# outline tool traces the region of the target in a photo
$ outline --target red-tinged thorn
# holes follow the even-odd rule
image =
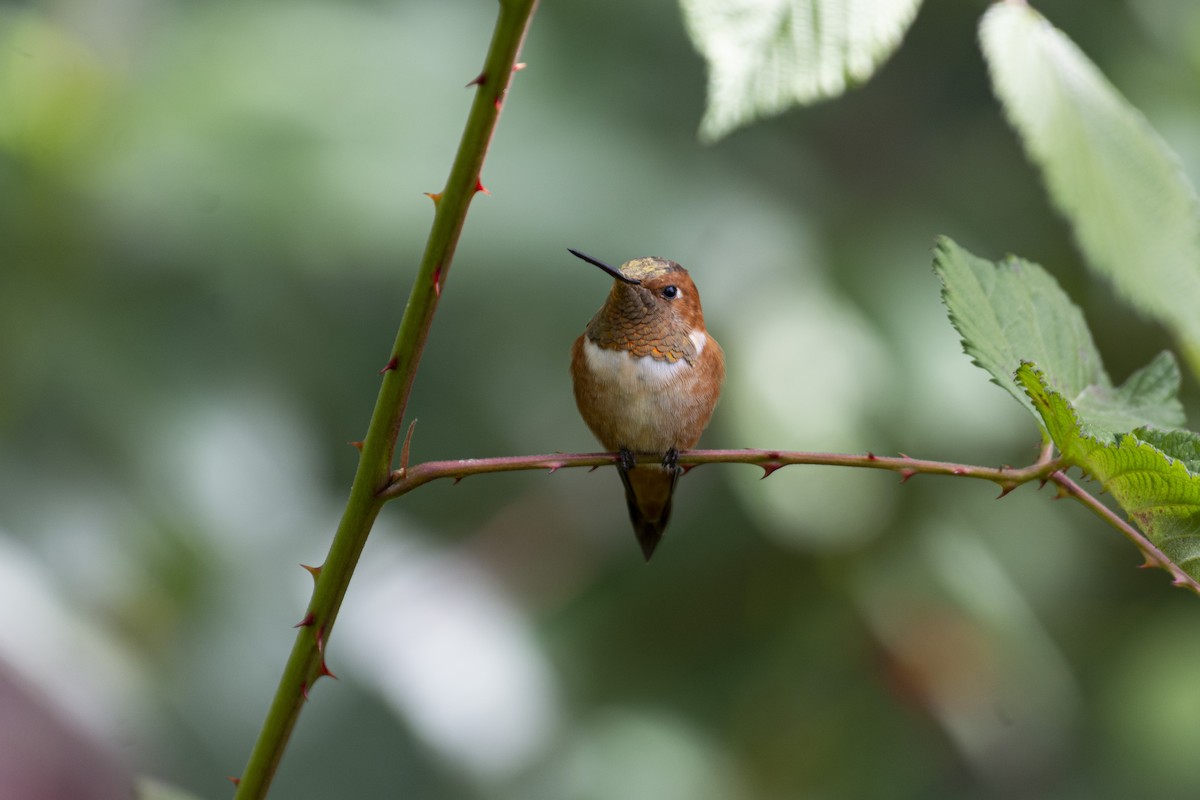
[[[444,194],[440,192],[425,192],[424,195],[430,198],[434,203],[436,207],[439,204]]]
[[[308,686],[307,682],[302,682],[301,687],[301,692],[303,697],[305,701],[309,701]]]
[[[867,461],[877,461],[877,456],[873,452],[869,451],[866,453]]]
[[[783,466],[782,464],[775,462],[766,462],[758,465],[763,469],[764,473],[759,480],[765,479]]]
[[[320,666],[320,677],[329,677],[335,680],[338,680],[338,676],[329,669],[323,657]]]
[[[1172,582],[1174,586],[1179,587],[1184,587],[1190,585],[1188,579],[1183,577],[1175,577]]]
[[[364,443],[361,441],[352,441],[348,443],[348,444],[361,452],[363,449]]]
[[[233,776],[226,776],[227,778],[235,787],[240,785],[241,778]]]
[[[381,369],[378,374],[383,374],[389,371],[395,370],[398,366],[398,356],[393,356],[387,363],[384,368]]]
[[[967,470],[961,467],[957,467],[952,470],[952,474],[957,475],[961,475],[966,474]]]
[[[901,476],[901,483],[905,483],[912,477],[916,474],[916,471],[911,469],[903,469],[899,471]]]
[[[441,274],[442,268],[440,264],[435,269],[433,277],[433,284],[436,296],[440,299],[441,283]]]
[[[477,177],[475,189],[476,192],[481,192],[486,195],[491,195],[490,191],[482,184],[480,179]]]
[[[456,475],[453,477],[453,481],[452,485],[456,485],[462,481],[465,476],[463,475]]]
[[[560,462],[549,465],[548,470],[548,474],[553,474],[565,465]]]
[[[497,111],[501,111],[503,99],[502,96],[497,96],[494,103],[494,106]]]
[[[1000,499],[1006,496],[1016,488],[1017,484],[1001,484],[1001,490],[999,494],[996,499]]]
[[[467,83],[464,88],[468,88],[472,86],[483,86],[486,82],[486,72],[482,71],[478,76]]]
[[[681,471],[680,474],[681,476],[686,474],[699,465],[700,464],[680,464],[679,467]]]
[[[513,65],[512,70],[514,73],[525,69],[528,65],[524,62],[518,62]]]
[[[1155,568],[1159,566],[1158,564],[1150,555],[1143,553],[1144,562],[1138,565],[1139,569]]]
[[[310,610],[300,622],[293,626],[295,628],[308,627],[313,625],[315,618],[314,614]]]
[[[322,570],[322,566],[312,566],[301,564],[300,566],[304,569],[309,572],[315,583],[319,578]]]

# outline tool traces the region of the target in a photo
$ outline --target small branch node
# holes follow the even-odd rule
[[[320,659],[320,669],[318,677],[330,676],[336,679],[336,676],[328,669],[325,658],[325,630],[323,626],[317,628],[314,633],[314,637],[317,651]]]
[[[399,478],[403,479],[406,475],[409,462],[410,448],[412,439],[417,421],[415,418],[411,422],[402,445],[400,457]]]
[[[324,655],[325,637],[325,631],[324,626],[315,628],[314,637],[316,648],[323,660]]]

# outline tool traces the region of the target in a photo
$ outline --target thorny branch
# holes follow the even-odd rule
[[[1187,588],[1200,595],[1200,583],[1186,573],[1141,532],[1081,487],[1065,473],[1070,465],[1065,460],[1053,458],[1052,449],[1048,444],[1034,463],[1021,468],[980,466],[912,458],[906,455],[891,457],[867,453],[862,455],[770,450],[693,450],[680,453],[679,462],[686,470],[703,464],[720,463],[741,463],[761,467],[764,479],[784,466],[805,464],[886,470],[898,473],[904,482],[916,475],[946,475],[990,481],[1000,488],[1002,498],[1019,486],[1033,481],[1054,483],[1059,489],[1059,496],[1070,497],[1080,502],[1132,541],[1145,556],[1145,566],[1159,566],[1171,575],[1175,585]],[[448,477],[457,482],[470,475],[527,470],[546,470],[550,472],[572,467],[597,467],[615,464],[618,457],[615,453],[558,454],[426,462],[409,467],[405,459],[378,496],[386,500],[397,498],[429,482]]]
[[[436,207],[432,227],[390,355],[380,374],[384,376],[365,438],[359,444],[361,455],[345,509],[323,565],[309,569],[315,580],[315,588],[273,699],[242,776],[236,780],[236,800],[260,800],[265,797],[312,685],[320,678],[332,676],[325,661],[326,645],[356,565],[383,502],[379,491],[388,485],[398,436],[417,369],[436,309],[441,298],[470,203],[477,192],[487,193],[479,177],[512,76],[519,67],[516,60],[538,0],[501,0],[499,14],[482,72],[466,85],[474,88],[474,98],[444,190],[428,194]]]

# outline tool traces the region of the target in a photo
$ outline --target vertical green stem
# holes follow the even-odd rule
[[[420,358],[448,273],[471,200],[480,187],[479,177],[523,40],[538,0],[501,0],[500,11],[483,71],[476,81],[476,95],[444,190],[436,200],[433,224],[399,329],[366,436],[347,504],[325,562],[318,574],[314,593],[267,715],[235,794],[236,800],[265,797],[310,687],[326,673],[324,651],[349,580],[384,500],[378,494],[388,484],[396,443]]]

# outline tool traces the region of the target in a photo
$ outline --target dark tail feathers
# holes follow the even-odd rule
[[[650,560],[662,538],[670,516],[673,493],[679,472],[677,468],[647,466],[627,468],[618,464],[618,470],[625,488],[628,510],[635,534],[646,561]]]

